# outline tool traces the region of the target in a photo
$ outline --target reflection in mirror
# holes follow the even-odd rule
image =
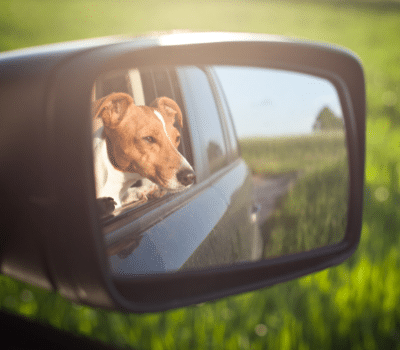
[[[112,71],[99,76],[93,87],[92,104],[94,163],[98,210],[101,216],[105,243],[112,273],[116,275],[136,275],[206,268],[258,260],[306,251],[340,242],[346,230],[348,194],[348,167],[343,114],[337,91],[329,81],[309,75],[261,68],[216,66],[212,67],[158,67]],[[243,158],[248,168],[238,158]]]
[[[348,189],[348,164],[343,115],[337,91],[330,81],[315,77],[297,73],[255,68],[217,67],[216,71],[230,106],[241,146],[242,156],[252,170],[256,196],[262,208],[259,218],[261,229],[265,241],[264,258],[270,258],[305,251],[337,243],[343,239],[347,221]]]

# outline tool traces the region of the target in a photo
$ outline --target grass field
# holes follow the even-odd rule
[[[288,194],[283,197],[280,204],[269,220],[262,227],[262,231],[268,238],[265,257],[273,257],[305,251],[337,243],[343,239],[346,228],[348,196],[348,166],[344,160],[333,164],[325,169],[312,172],[297,180]]]
[[[343,132],[322,132],[306,136],[302,135],[296,136],[286,136],[275,138],[248,138],[240,140],[241,154],[254,173],[266,176],[274,176],[289,173],[312,173],[330,166],[335,163],[344,159],[347,154],[345,141]]]
[[[348,196],[348,170],[346,146],[343,132],[324,132],[307,135],[291,136],[275,138],[253,138],[240,140],[242,155],[254,173],[267,177],[273,177],[291,174],[295,179],[288,193],[281,198],[277,208],[268,220],[262,227],[262,233],[266,240],[265,257],[269,258],[313,249],[319,247],[337,243],[343,238],[346,227]]]
[[[41,1],[3,0],[0,4],[0,51],[40,44],[123,33],[137,34],[157,30],[184,29],[259,32],[297,37],[327,42],[346,47],[357,53],[364,65],[367,87],[367,163],[362,236],[359,248],[349,260],[336,267],[274,287],[199,305],[161,313],[139,315],[110,312],[74,305],[55,294],[46,292],[3,276],[0,279],[0,298],[1,308],[22,314],[63,329],[123,346],[129,345],[137,349],[388,349],[400,349],[400,241],[400,176],[400,7],[398,2],[386,3],[378,1],[305,2],[295,1],[147,1]]]

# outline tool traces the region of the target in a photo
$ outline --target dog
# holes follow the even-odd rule
[[[97,199],[101,214],[106,215],[125,204],[133,202],[146,202],[149,198],[160,197],[168,192],[173,193],[182,191],[190,187],[195,182],[195,174],[191,166],[178,150],[180,139],[180,133],[173,123],[177,122],[182,127],[182,113],[177,103],[168,97],[157,98],[150,106],[137,106],[129,94],[118,92],[107,95],[93,104],[93,123],[94,161]]]

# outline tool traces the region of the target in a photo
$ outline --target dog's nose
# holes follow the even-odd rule
[[[185,169],[178,172],[177,177],[178,181],[185,186],[188,186],[194,183],[196,177],[193,171],[188,169]]]

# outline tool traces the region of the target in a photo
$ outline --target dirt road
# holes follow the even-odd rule
[[[272,213],[275,208],[280,197],[284,195],[289,189],[291,185],[296,181],[297,175],[295,174],[288,174],[277,177],[273,177],[267,178],[257,175],[253,175],[253,181],[256,199],[257,199],[257,203],[261,206],[260,211],[258,215],[258,221],[259,225],[265,222]]]

